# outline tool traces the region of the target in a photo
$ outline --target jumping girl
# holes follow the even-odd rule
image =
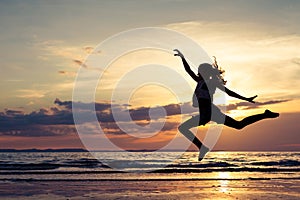
[[[189,65],[185,59],[183,54],[179,50],[175,49],[176,54],[175,52],[174,56],[179,56],[182,60],[184,67],[186,71],[197,83],[193,98],[193,106],[199,108],[199,115],[195,116],[181,124],[178,129],[183,135],[197,146],[199,150],[199,155],[198,160],[201,161],[209,150],[189,129],[195,127],[207,124],[209,121],[213,121],[219,124],[223,124],[230,127],[237,129],[241,129],[248,125],[254,123],[263,119],[271,118],[275,118],[279,116],[279,113],[275,113],[268,110],[261,114],[258,114],[247,117],[240,121],[238,121],[222,113],[218,107],[213,104],[213,95],[215,92],[216,88],[218,88],[226,93],[230,96],[253,103],[255,103],[254,100],[258,95],[247,98],[240,95],[230,90],[224,86],[226,82],[222,76],[223,71],[218,69],[217,64],[215,60],[214,66],[210,64],[206,63],[202,64],[198,67],[198,74],[196,75],[191,69]]]

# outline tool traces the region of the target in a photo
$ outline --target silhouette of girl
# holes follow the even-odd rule
[[[224,71],[218,69],[216,60],[214,64],[217,68],[213,67],[212,65],[207,63],[201,64],[198,68],[198,74],[196,75],[191,69],[189,65],[185,59],[183,54],[179,50],[175,49],[176,54],[175,52],[174,56],[179,56],[182,60],[184,67],[187,72],[197,83],[193,98],[193,107],[199,107],[199,111],[200,115],[195,116],[181,124],[178,128],[181,133],[194,144],[199,148],[199,156],[198,160],[201,161],[209,150],[189,129],[196,126],[204,125],[210,121],[213,121],[217,123],[225,125],[237,129],[241,129],[248,125],[267,118],[275,118],[279,116],[279,113],[275,113],[268,110],[261,114],[258,114],[247,117],[240,121],[238,121],[222,113],[218,107],[213,104],[213,95],[215,92],[216,88],[218,88],[226,93],[230,96],[253,103],[255,103],[254,100],[258,95],[247,98],[240,95],[230,90],[223,85],[226,83],[221,75]]]

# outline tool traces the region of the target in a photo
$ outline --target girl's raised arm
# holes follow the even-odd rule
[[[174,56],[177,56],[181,57],[184,67],[187,73],[197,82],[198,82],[200,78],[192,71],[189,65],[185,59],[183,54],[177,49],[173,50],[177,53],[174,54]]]

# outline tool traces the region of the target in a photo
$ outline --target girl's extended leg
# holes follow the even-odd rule
[[[260,114],[258,114],[247,117],[240,121],[238,121],[228,116],[225,117],[225,120],[224,125],[234,128],[239,129],[241,129],[248,125],[252,124],[258,121],[268,118],[275,118],[279,116],[279,113],[275,113],[268,110],[267,109],[264,113]]]

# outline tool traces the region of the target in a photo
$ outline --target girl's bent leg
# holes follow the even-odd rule
[[[197,127],[199,122],[199,115],[195,116],[181,124],[178,128],[179,131],[188,139],[192,142],[200,149],[202,145],[202,142],[188,129],[195,127]]]
[[[198,147],[199,151],[199,155],[198,160],[201,161],[207,153],[208,151],[209,153],[209,148],[202,144],[202,143],[189,129],[193,127],[197,127],[199,122],[199,115],[195,117],[193,117],[182,124],[178,127],[179,131],[188,139],[194,144]]]

